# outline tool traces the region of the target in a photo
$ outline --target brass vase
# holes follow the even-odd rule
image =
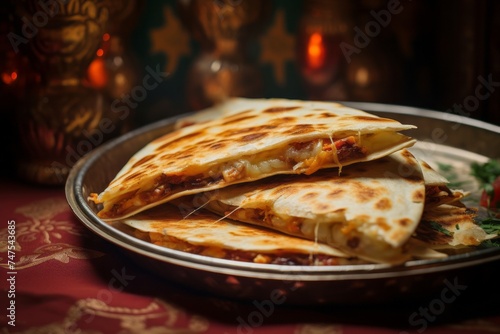
[[[88,84],[86,77],[87,68],[94,58],[109,19],[109,2],[100,0],[75,0],[44,2],[34,0],[16,1],[16,10],[18,26],[20,52],[27,55],[33,68],[40,80],[26,87],[25,96],[17,114],[17,119],[20,147],[17,151],[17,166],[19,175],[26,180],[40,184],[59,185],[64,183],[70,170],[79,159],[107,140],[122,133],[123,121],[110,107],[111,101],[105,93]]]

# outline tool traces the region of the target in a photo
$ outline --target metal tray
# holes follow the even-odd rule
[[[247,263],[207,257],[178,251],[158,246],[135,238],[125,230],[101,220],[96,215],[97,207],[87,201],[89,193],[103,190],[119,170],[136,151],[155,138],[172,130],[180,115],[140,128],[103,145],[81,159],[73,168],[66,183],[66,194],[69,205],[85,226],[104,239],[116,245],[146,270],[202,293],[206,293],[224,297],[251,300],[277,300],[293,304],[346,303],[364,303],[390,301],[419,297],[443,288],[443,283],[460,277],[460,282],[483,285],[477,277],[488,277],[479,272],[491,270],[492,263],[500,262],[500,249],[495,248],[479,249],[462,254],[452,255],[445,259],[410,261],[403,265],[394,267],[378,264],[335,266],[293,266]],[[345,104],[380,116],[393,118],[405,123],[417,125],[418,129],[404,132],[420,140],[411,151],[431,164],[451,164],[460,176],[472,178],[468,174],[470,163],[474,161],[483,162],[500,155],[498,146],[492,144],[500,141],[500,127],[467,118],[416,108],[382,104],[343,102]],[[479,192],[470,181],[472,193],[471,200],[475,200]]]

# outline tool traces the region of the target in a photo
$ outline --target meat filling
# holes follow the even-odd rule
[[[347,263],[350,259],[339,258],[323,254],[306,254],[287,252],[263,253],[252,251],[247,251],[228,249],[224,249],[220,247],[213,247],[198,245],[194,245],[170,236],[163,235],[158,233],[150,233],[146,236],[145,232],[136,231],[136,235],[142,239],[147,239],[157,245],[194,254],[237,261],[250,262],[268,264],[291,265],[338,265]]]
[[[328,164],[340,164],[348,159],[352,160],[366,156],[366,149],[358,145],[355,137],[352,136],[334,141],[316,140],[291,144],[285,152],[280,154],[276,152],[271,153],[265,152],[267,156],[260,158],[256,155],[223,164],[207,170],[206,172],[195,175],[162,175],[154,180],[151,190],[137,190],[113,204],[111,209],[104,218],[111,218],[128,212],[131,208],[143,206],[153,203],[180,191],[216,185],[221,182],[232,182],[242,179],[256,179],[263,174],[292,169],[298,173],[310,174]]]

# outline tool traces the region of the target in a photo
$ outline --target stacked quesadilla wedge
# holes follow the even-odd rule
[[[438,250],[448,250],[459,251],[466,248],[477,246],[483,241],[497,237],[497,234],[487,234],[480,226],[475,223],[476,210],[469,208],[447,204],[431,208],[425,211],[415,233],[415,237],[429,245],[432,248]]]
[[[167,203],[123,220],[122,222],[135,230],[135,236],[161,246],[190,253],[212,257],[246,262],[287,265],[333,265],[354,264],[362,262],[331,246],[293,237],[267,229],[259,228],[220,217],[208,211],[200,210],[188,217],[183,216],[177,206]]]
[[[466,207],[460,200],[466,196],[467,194],[460,190],[450,190],[446,185],[448,181],[423,161],[420,161],[426,185],[426,203],[423,214],[414,235],[416,239],[424,242],[430,247],[434,249],[457,251],[471,247],[477,246],[486,240],[498,237],[494,234],[487,234],[475,221],[478,209]]]
[[[490,237],[473,221],[475,211],[464,207],[460,200],[465,194],[461,191],[452,191],[446,186],[447,180],[435,171],[426,162],[416,160],[408,150],[401,150],[386,157],[362,164],[357,164],[346,167],[340,176],[330,169],[321,170],[310,176],[278,176],[259,182],[229,187],[207,194],[205,207],[214,212],[236,220],[267,227],[289,234],[331,245],[353,256],[372,262],[397,264],[416,257],[437,257],[431,250],[454,246],[475,246]],[[421,248],[416,248],[417,240],[422,241]],[[451,236],[442,236],[443,230]],[[444,226],[438,229],[436,224]]]
[[[426,189],[422,172],[418,162],[408,150],[401,150],[388,156],[369,162],[345,167],[340,175],[336,169],[326,169],[318,171],[312,175],[288,176],[279,175],[268,179],[236,186],[227,187],[213,192],[207,196],[207,209],[233,219],[274,229],[284,233],[331,245],[349,254],[372,262],[387,263],[402,263],[413,256],[408,242],[418,225],[424,209]]]
[[[233,110],[221,117],[175,130],[151,142],[133,156],[102,193],[93,193],[90,197],[93,202],[103,206],[98,215],[103,219],[117,219],[126,217],[181,196],[222,188],[233,184],[253,181],[277,174],[311,174],[322,168],[337,167],[377,159],[414,144],[415,140],[398,132],[415,127],[411,125],[404,125],[397,121],[379,117],[335,103],[298,101],[294,100],[269,100],[233,99],[224,104],[223,108]]]

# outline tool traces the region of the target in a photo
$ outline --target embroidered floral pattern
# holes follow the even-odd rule
[[[187,323],[180,324],[180,319],[187,316],[182,310],[161,300],[155,299],[146,307],[138,308],[133,308],[128,306],[111,306],[100,300],[92,298],[78,300],[72,307],[68,309],[66,316],[61,322],[53,323],[40,327],[29,329],[22,334],[29,334],[33,333],[42,334],[48,333],[53,334],[66,333],[97,334],[102,332],[83,328],[79,325],[92,328],[92,321],[105,319],[109,321],[109,328],[115,328],[115,333],[174,334],[184,334],[188,333],[193,334],[206,332],[209,327],[209,321],[202,317],[194,315],[188,317]],[[150,320],[155,320],[158,325],[148,324]]]
[[[64,198],[56,197],[33,202],[27,205],[18,208],[14,211],[25,216],[28,220],[16,223],[15,233],[16,239],[16,270],[19,270],[35,266],[50,260],[56,260],[62,263],[67,263],[72,259],[88,259],[103,256],[104,254],[98,251],[83,248],[63,242],[69,236],[86,236],[87,231],[83,227],[66,220],[58,220],[57,217],[61,214],[69,212],[68,204]],[[8,230],[5,228],[0,231],[0,253],[7,253],[7,240]],[[6,264],[2,263],[0,266],[6,268]],[[0,256],[0,262],[4,258]]]

